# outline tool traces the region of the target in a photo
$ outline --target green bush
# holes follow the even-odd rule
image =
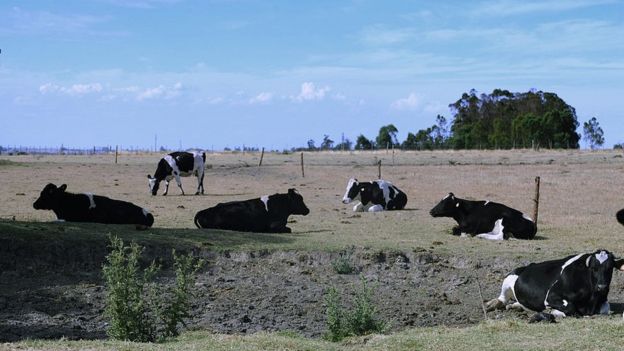
[[[326,312],[327,318],[326,322],[327,326],[327,331],[324,337],[330,341],[339,341],[348,336],[355,336],[364,335],[372,333],[383,333],[387,328],[387,324],[383,321],[376,319],[378,313],[377,309],[372,302],[373,288],[369,287],[365,278],[361,276],[361,287],[356,290],[355,298],[351,310],[345,311],[341,303],[338,292],[334,287],[330,288],[325,297],[327,308]]]
[[[107,332],[110,337],[114,339],[141,342],[161,341],[179,335],[178,326],[184,324],[184,320],[190,317],[190,300],[192,296],[192,288],[195,284],[196,274],[203,264],[202,260],[197,261],[191,256],[178,256],[173,249],[174,266],[176,277],[176,283],[172,288],[166,289],[155,284],[153,280],[161,268],[153,262],[142,271],[138,262],[144,249],[135,243],[125,246],[122,240],[116,237],[110,237],[111,253],[107,256],[103,268],[103,273],[107,291],[105,313],[110,322]]]
[[[332,262],[332,266],[334,270],[337,274],[349,274],[354,273],[355,269],[351,263],[351,256],[348,254],[340,254],[340,257],[336,259],[336,260]]]

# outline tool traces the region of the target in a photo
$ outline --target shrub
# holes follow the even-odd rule
[[[383,333],[387,328],[387,324],[383,321],[377,319],[376,316],[378,312],[376,307],[372,303],[373,288],[369,287],[365,278],[361,276],[361,287],[356,290],[355,299],[351,310],[345,311],[342,306],[338,292],[334,287],[330,288],[325,298],[327,308],[326,312],[327,316],[327,331],[325,335],[326,339],[332,341],[339,341],[348,336],[355,336],[364,335],[372,333]]]
[[[336,260],[332,262],[332,266],[334,270],[337,274],[349,274],[354,273],[355,269],[351,263],[351,256],[348,254],[340,254],[340,257],[336,259]]]
[[[139,260],[144,248],[135,243],[125,246],[122,240],[116,237],[110,237],[112,251],[106,258],[103,271],[107,291],[105,311],[105,316],[111,321],[107,333],[113,339],[141,342],[161,341],[179,335],[178,326],[190,317],[192,290],[195,283],[197,272],[203,264],[203,260],[195,260],[191,255],[181,256],[176,255],[175,250],[172,251],[176,281],[175,285],[168,289],[156,285],[153,281],[160,268],[153,262],[146,268],[141,270],[139,266]]]

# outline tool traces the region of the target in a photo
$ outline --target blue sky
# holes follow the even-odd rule
[[[244,145],[280,149],[305,145],[308,138],[320,143],[325,133],[338,142],[342,133],[352,140],[360,133],[373,138],[381,126],[392,122],[399,130],[399,138],[433,124],[437,113],[451,118],[448,106],[471,88],[488,93],[497,88],[523,92],[533,88],[556,93],[577,110],[579,123],[595,116],[605,131],[606,147],[624,140],[623,108],[620,102],[624,94],[624,2],[615,0],[489,1],[230,1],[134,0],[26,1],[3,0],[0,5],[0,145],[65,146],[85,147],[111,145],[153,147],[156,134],[159,146],[216,148]]]

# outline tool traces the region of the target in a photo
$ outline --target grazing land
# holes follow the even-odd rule
[[[17,341],[32,338],[104,339],[106,322],[101,318],[104,294],[99,270],[106,252],[109,233],[146,245],[146,257],[170,264],[169,249],[192,251],[206,258],[209,263],[198,279],[199,292],[190,328],[229,334],[256,334],[249,336],[227,336],[195,332],[161,348],[199,347],[202,342],[226,348],[244,344],[251,348],[315,348],[470,349],[503,344],[508,336],[518,348],[567,348],[562,338],[539,345],[534,335],[554,335],[560,330],[579,335],[596,335],[603,326],[617,336],[621,315],[573,320],[552,326],[528,326],[525,315],[517,312],[490,312],[487,317],[498,321],[483,323],[478,286],[480,282],[485,299],[496,297],[504,274],[518,265],[603,248],[624,256],[624,228],[615,221],[615,212],[624,207],[622,195],[624,163],[622,151],[465,151],[397,152],[339,152],[305,153],[305,178],[301,176],[300,154],[265,153],[262,167],[258,167],[259,153],[207,153],[204,196],[182,196],[173,180],[167,196],[150,196],[146,174],[153,174],[161,154],[122,154],[114,165],[114,155],[82,156],[0,156],[0,191],[3,195],[0,214],[0,340]],[[535,176],[541,176],[541,188],[537,240],[496,242],[451,236],[452,219],[432,219],[427,212],[450,191],[460,198],[501,202],[532,217]],[[312,213],[290,218],[291,234],[262,234],[196,230],[192,220],[197,211],[226,201],[247,199],[294,188],[298,189]],[[55,223],[52,211],[35,211],[31,205],[48,182],[63,184],[72,192],[90,192],[132,202],[151,210],[155,218],[154,228],[137,232],[130,226]],[[347,300],[357,288],[359,272],[375,285],[380,316],[389,322],[392,335],[350,339],[343,345],[291,336],[320,337],[324,330],[324,293],[331,285],[339,288]],[[382,160],[382,178],[391,181],[409,195],[405,211],[356,214],[340,202],[350,176],[363,180],[377,179],[377,161]],[[60,348],[124,348],[121,344],[93,342],[77,344],[31,342],[7,347]],[[615,272],[610,295],[618,310],[624,300],[624,274]],[[353,263],[357,274],[337,275],[331,266],[342,255]],[[196,177],[181,178],[186,192],[195,193]],[[588,348],[615,348],[607,338]],[[160,280],[166,284],[172,279],[166,273]]]

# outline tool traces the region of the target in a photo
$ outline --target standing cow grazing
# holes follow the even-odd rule
[[[291,229],[286,226],[289,215],[307,215],[310,211],[306,206],[301,195],[294,189],[289,189],[287,194],[278,194],[242,201],[237,201],[222,203],[210,208],[198,212],[194,219],[195,225],[199,228],[206,228],[254,232],[281,233],[290,233]]]
[[[531,321],[553,321],[554,317],[577,316],[585,316],[597,314],[609,314],[610,306],[607,299],[614,269],[624,270],[624,260],[616,260],[613,254],[605,250],[597,250],[596,252],[580,254],[566,257],[562,259],[529,264],[515,269],[504,279],[499,297],[488,302],[486,306],[488,310],[514,308],[537,312]],[[551,313],[544,313],[546,309],[551,309]],[[512,299],[515,303],[508,305]]]
[[[180,178],[192,175],[196,176],[198,180],[198,186],[195,195],[204,194],[204,189],[203,185],[205,162],[206,157],[204,152],[173,152],[163,157],[159,162],[154,176],[147,175],[150,191],[152,195],[156,195],[161,181],[165,180],[165,190],[163,195],[167,195],[170,180],[174,178],[183,195],[185,195]]]
[[[378,180],[370,182],[358,182],[356,178],[351,178],[348,182],[346,190],[342,202],[348,204],[358,199],[360,202],[354,206],[353,211],[361,211],[376,212],[386,210],[403,210],[407,202],[407,197],[405,193],[400,190],[390,182],[383,180]]]
[[[153,215],[146,210],[129,202],[111,199],[107,197],[95,195],[90,193],[76,194],[66,192],[67,185],[65,183],[59,187],[51,183],[46,185],[40,194],[40,196],[33,204],[34,209],[41,210],[52,210],[56,215],[58,220],[62,220],[70,222],[90,222],[110,224],[133,224],[137,225],[137,229],[144,229],[152,226],[154,219]]]
[[[458,198],[452,192],[445,197],[430,211],[430,215],[434,217],[452,217],[459,225],[453,228],[453,235],[467,236],[468,235],[490,240],[499,240],[508,239],[510,235],[519,239],[534,239],[537,229],[534,222],[517,210],[498,203],[487,201],[471,201]]]

